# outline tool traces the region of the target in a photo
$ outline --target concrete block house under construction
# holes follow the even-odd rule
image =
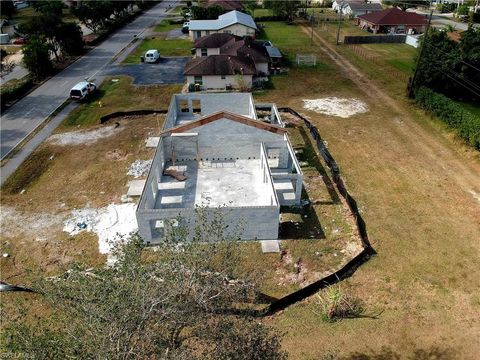
[[[191,232],[195,228],[196,207],[200,206],[208,212],[221,211],[223,219],[230,230],[240,225],[242,230],[240,236],[241,240],[272,240],[278,237],[280,206],[300,204],[303,175],[275,104],[255,104],[250,93],[225,93],[199,94],[178,94],[173,96],[152,164],[136,213],[140,234],[146,243],[156,244],[162,238],[171,226],[183,226]]]

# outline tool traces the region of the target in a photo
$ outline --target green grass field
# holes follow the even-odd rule
[[[174,29],[183,27],[182,26],[182,24],[171,24],[169,20],[167,19],[165,19],[155,26],[154,31],[157,32],[167,32]]]
[[[170,100],[170,94],[180,92],[182,85],[152,86],[147,87],[143,86],[138,87],[131,84],[131,78],[124,76],[118,76],[114,78],[119,81],[113,81],[109,77],[103,82],[97,91],[95,96],[87,102],[83,103],[70,113],[66,120],[61,124],[61,128],[77,127],[79,126],[84,127],[99,124],[101,116],[117,111],[135,110],[142,109],[158,109],[167,108]]]
[[[142,41],[138,47],[128,55],[128,57],[122,62],[127,64],[136,63],[140,63],[140,56],[144,55],[146,51],[150,49],[154,49],[158,50],[161,56],[191,56],[192,42],[187,39],[171,39],[167,40],[164,35],[159,35],[157,36],[153,36]]]

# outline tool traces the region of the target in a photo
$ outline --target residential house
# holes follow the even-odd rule
[[[338,12],[339,10],[347,5],[347,3],[351,4],[352,3],[358,3],[362,4],[363,3],[368,3],[373,4],[373,3],[377,4],[381,4],[381,0],[367,0],[369,1],[361,0],[350,0],[346,1],[340,0],[334,0],[332,3],[332,9]]]
[[[189,30],[190,38],[194,40],[203,36],[215,33],[227,33],[243,37],[244,36],[249,36],[254,37],[257,31],[257,27],[252,17],[244,13],[234,10],[222,15],[221,15],[215,20],[191,20],[189,23]]]
[[[280,207],[300,204],[303,181],[303,174],[288,138],[286,130],[275,104],[255,104],[250,93],[224,93],[208,94],[195,93],[173,95],[155,154],[136,212],[139,234],[147,244],[157,244],[174,228],[181,227],[186,231],[186,241],[193,237],[198,219],[197,214],[200,208],[206,218],[221,217],[226,225],[224,235],[244,240],[272,240],[278,238]],[[257,117],[257,109],[262,110],[262,118]]]
[[[209,56],[192,58],[185,66],[184,74],[187,78],[187,84],[193,84],[201,90],[225,90],[238,89],[242,90],[251,88],[253,83],[253,76],[257,73],[253,59],[248,57],[228,55],[211,55]]]
[[[357,20],[360,28],[369,32],[385,34],[420,34],[425,31],[427,23],[426,17],[412,12],[406,12],[394,7],[379,12],[375,12],[358,16]]]
[[[244,37],[244,38],[229,34],[221,33],[216,33],[196,39],[194,45],[197,57],[224,54],[234,56],[240,56],[249,58],[254,61],[257,76],[265,76],[269,74],[271,69],[272,60],[269,53],[269,47],[273,48],[270,43],[268,48],[264,41],[256,41],[248,37]],[[278,54],[270,49],[276,61],[278,58]]]
[[[207,0],[205,3],[206,7],[215,6],[213,5],[222,7],[225,11],[231,11],[233,10],[242,11],[244,10],[244,6],[242,2],[238,0]]]
[[[221,47],[230,42],[234,42],[242,40],[242,37],[241,37],[226,33],[215,33],[209,35],[203,36],[199,38],[195,39],[193,47],[196,49],[195,55],[197,57],[213,55],[219,55]]]
[[[350,17],[355,18],[362,15],[374,12],[382,11],[383,9],[382,5],[378,3],[353,2],[348,1],[350,2],[346,2],[342,8],[342,14],[346,15]]]

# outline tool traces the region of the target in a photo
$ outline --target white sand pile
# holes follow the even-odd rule
[[[92,231],[99,237],[99,252],[102,254],[109,254],[114,244],[122,239],[122,236],[127,238],[129,234],[138,230],[135,213],[136,203],[127,203],[125,204],[111,204],[106,207],[99,209],[84,209],[72,211],[72,217],[65,222],[63,230],[71,235],[75,235],[82,231]]]
[[[76,131],[57,134],[52,135],[48,140],[50,142],[57,145],[71,145],[90,144],[95,142],[100,139],[108,137],[122,130],[122,128],[115,128],[115,126],[106,126],[94,130],[86,131],[81,131],[83,130]]]
[[[326,97],[328,98],[316,99],[303,99],[305,109],[328,115],[341,117],[342,118],[347,118],[352,116],[356,114],[363,113],[368,111],[368,107],[365,103],[358,99],[350,98],[352,99],[332,97]]]
[[[135,160],[130,166],[127,175],[133,176],[134,178],[138,178],[147,175],[152,163],[152,160]]]

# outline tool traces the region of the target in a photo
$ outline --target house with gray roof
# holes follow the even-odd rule
[[[274,240],[278,238],[280,207],[300,204],[303,180],[303,174],[288,138],[285,126],[274,104],[255,104],[250,93],[193,93],[173,95],[148,176],[136,212],[139,234],[147,244],[155,244],[171,234],[177,227],[187,231],[187,239],[194,237],[200,207],[208,219],[221,218],[224,222],[226,235],[243,240]]]
[[[250,15],[234,10],[219,16],[217,20],[191,20],[189,23],[189,30],[190,38],[193,40],[203,36],[215,33],[225,33],[243,37],[246,36],[250,36],[254,37],[257,30],[257,27],[253,19]]]
[[[214,90],[251,89],[253,82],[253,77],[257,72],[253,59],[248,57],[232,55],[222,54],[220,55],[212,55],[204,57],[197,57],[190,60],[185,67],[184,74],[187,79],[187,84],[194,84],[197,90]]]
[[[361,15],[364,15],[370,13],[376,12],[383,11],[383,8],[381,4],[377,3],[355,2],[357,1],[349,2],[344,3],[342,9],[342,13],[351,17],[355,18]]]

